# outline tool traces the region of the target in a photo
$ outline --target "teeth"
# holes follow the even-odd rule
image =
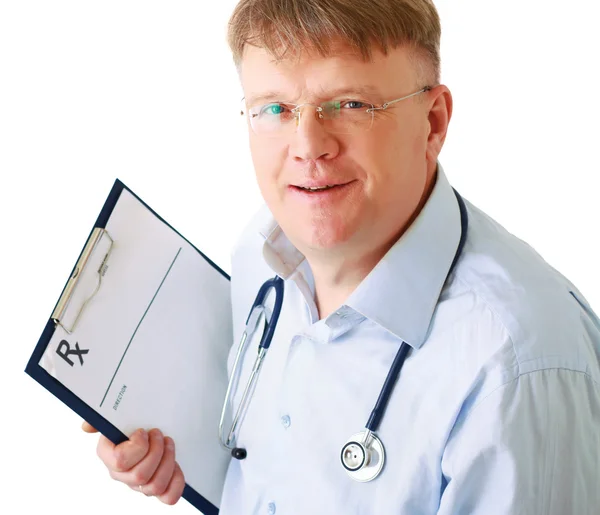
[[[335,185],[326,185],[328,186],[318,187],[302,187],[300,188],[309,191],[318,191],[328,189],[333,187]]]

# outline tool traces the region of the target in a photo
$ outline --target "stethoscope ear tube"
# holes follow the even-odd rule
[[[283,278],[276,276],[264,283],[259,290],[246,321],[246,327],[242,335],[228,384],[219,424],[219,438],[222,446],[231,452],[232,457],[240,460],[246,458],[247,454],[246,449],[235,446],[237,432],[248,406],[265,357],[271,342],[281,310],[283,300],[284,286]],[[224,426],[227,408],[231,400],[232,389],[234,381],[237,381],[241,357],[247,344],[251,339],[258,325],[262,315],[264,319],[265,327],[258,349],[258,353],[247,384],[238,407],[235,413],[228,433],[225,438]],[[269,321],[267,323],[264,303],[272,287],[275,291],[275,298],[274,307]]]
[[[282,305],[284,282],[279,276],[275,276],[275,277],[266,281],[260,288],[249,315],[246,322],[247,325],[251,315],[255,308],[263,304],[272,287],[275,291],[275,299],[273,311],[271,315],[271,320],[266,323],[266,328],[262,336],[259,346],[261,348],[268,349],[271,343],[280,313]]]

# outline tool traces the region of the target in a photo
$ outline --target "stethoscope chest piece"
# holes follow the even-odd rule
[[[340,458],[343,466],[349,476],[354,480],[360,482],[367,482],[376,478],[382,470],[385,460],[385,451],[382,443],[376,435],[372,433],[367,437],[367,441],[365,441],[365,431],[355,434],[348,440],[342,449]]]

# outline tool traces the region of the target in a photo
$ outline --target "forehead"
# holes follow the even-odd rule
[[[347,46],[339,45],[333,48],[332,54],[324,57],[316,53],[304,52],[285,59],[277,60],[265,49],[246,45],[240,67],[240,76],[246,99],[250,103],[272,97],[281,100],[311,100],[330,98],[335,92],[356,90],[374,95],[368,100],[383,101],[390,95],[401,93],[414,87],[417,81],[413,62],[407,48],[403,47],[392,49],[385,55],[379,50],[373,50],[372,58],[368,61]]]

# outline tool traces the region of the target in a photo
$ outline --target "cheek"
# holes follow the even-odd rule
[[[384,187],[391,186],[390,182],[397,178],[399,169],[406,153],[405,143],[398,133],[380,129],[370,133],[368,137],[356,142],[352,148],[353,158],[366,173],[367,178],[366,185],[367,191]]]
[[[422,169],[425,165],[426,138],[423,137],[422,131],[414,130],[407,130],[391,124],[387,127],[381,127],[355,147],[356,151],[356,159],[367,173],[367,180],[365,186],[366,193],[374,202],[374,209],[386,211],[391,205],[397,205],[413,195],[413,190],[420,188]]]
[[[411,169],[425,159],[427,141],[423,131],[416,120],[407,120],[403,127],[396,123],[382,124],[373,138],[373,143],[369,149],[369,153],[365,152],[366,157],[370,155],[372,160],[382,168],[386,169],[392,176],[402,175],[404,170]]]
[[[258,185],[265,199],[272,196],[277,183],[277,179],[283,166],[283,156],[276,142],[269,143],[262,139],[259,139],[255,136],[250,136],[250,148],[252,160]]]

